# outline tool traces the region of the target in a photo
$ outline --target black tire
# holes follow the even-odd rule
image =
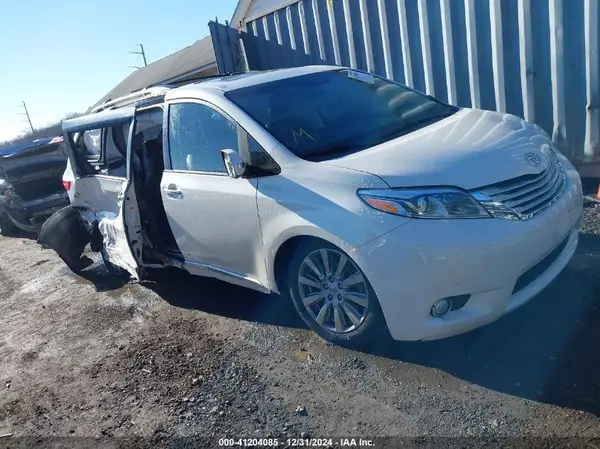
[[[0,235],[5,236],[10,236],[14,235],[17,230],[17,228],[11,220],[6,211],[2,210],[0,212]]]
[[[109,275],[117,277],[130,277],[130,274],[124,269],[116,265],[109,261],[105,248],[103,247],[101,251],[102,258],[107,271]]]
[[[365,349],[382,338],[390,338],[377,297],[367,277],[345,252],[339,248],[327,242],[315,239],[305,241],[299,244],[293,252],[287,267],[285,282],[282,291],[289,295],[297,312],[306,325],[325,340],[335,344]],[[333,250],[346,256],[364,278],[369,300],[368,305],[364,310],[364,318],[359,326],[352,330],[342,333],[331,331],[320,325],[304,306],[299,289],[298,279],[303,261],[312,253],[321,249]]]

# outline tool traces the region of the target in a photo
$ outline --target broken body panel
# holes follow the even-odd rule
[[[2,227],[11,225],[27,232],[34,232],[38,231],[42,223],[55,212],[69,203],[68,197],[63,187],[61,177],[66,165],[67,160],[60,146],[62,139],[54,139],[46,139],[23,146],[9,148],[0,151],[0,213],[5,221]]]
[[[82,266],[81,258],[86,246],[90,243],[92,251],[101,252],[104,259],[125,271],[134,278],[140,278],[139,268],[142,254],[141,228],[135,192],[133,187],[129,164],[127,164],[127,178],[111,180],[112,190],[116,195],[116,202],[113,195],[102,203],[102,195],[97,196],[100,200],[100,204],[91,204],[75,196],[71,205],[56,213],[44,225],[37,241],[45,247],[55,250],[73,271],[78,271]],[[75,182],[83,185],[90,184],[97,185],[96,170],[83,155],[76,150],[75,142],[82,137],[82,131],[110,125],[132,123],[134,111],[133,107],[114,111],[109,111],[62,122],[65,141],[65,149],[75,176]]]

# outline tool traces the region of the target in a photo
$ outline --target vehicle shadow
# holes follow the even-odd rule
[[[3,236],[5,238],[16,238],[20,239],[37,240],[37,234],[29,232],[22,231],[21,229],[15,229],[9,234],[11,235]]]
[[[589,412],[600,416],[600,243],[600,236],[582,234],[576,256],[556,280],[542,293],[520,309],[485,327],[456,337],[437,341],[416,343],[396,342],[389,339],[363,351],[368,356],[372,355],[424,366],[437,368],[466,381],[493,390],[523,398]],[[266,295],[215,280],[191,276],[181,270],[165,270],[156,282],[143,282],[144,286],[152,290],[171,305],[241,320],[294,328],[306,328],[289,302],[276,295]]]
[[[294,309],[291,301],[287,301],[280,296],[275,294],[266,295],[255,291],[230,284],[214,279],[193,276],[181,270],[173,269],[166,269],[152,274],[153,281],[143,281],[141,285],[153,291],[172,306],[181,308],[198,310],[208,313],[241,320],[294,328],[306,328]]]
[[[524,398],[555,405],[590,412],[600,417],[600,235],[582,234],[576,255],[568,266],[548,288],[520,309],[483,328],[452,338],[437,341],[414,343],[401,343],[388,340],[368,349],[367,353],[404,362],[437,368],[464,380],[489,389]]]
[[[65,269],[70,271],[82,280],[90,282],[94,287],[97,292],[107,292],[116,291],[124,287],[130,282],[129,278],[110,275],[101,259],[97,261],[98,256],[91,258],[87,255],[83,255],[81,259],[78,261],[77,266],[69,266],[66,261],[62,260],[65,262]]]
[[[366,354],[439,369],[468,382],[497,391],[523,398],[589,412],[600,415],[600,235],[583,234],[575,257],[557,279],[542,293],[520,309],[485,327],[456,337],[437,341],[412,343],[387,340],[363,350]],[[277,295],[266,295],[219,281],[192,276],[181,270],[163,270],[156,282],[142,282],[144,286],[152,290],[170,304],[176,307],[199,310],[208,313],[241,320],[302,329],[306,328],[297,315],[290,302]]]

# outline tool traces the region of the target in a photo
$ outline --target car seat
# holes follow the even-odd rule
[[[161,183],[164,167],[164,163],[162,143],[162,133],[154,139],[146,140],[143,144],[144,149],[142,158],[144,169],[143,189],[144,207],[143,214],[147,223],[148,233],[152,241],[155,245],[159,245],[165,249],[172,249],[177,247],[170,228],[164,207],[161,192]]]

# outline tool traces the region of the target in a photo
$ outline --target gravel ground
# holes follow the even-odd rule
[[[51,251],[42,251],[35,241],[27,238],[0,238],[0,447],[34,446],[47,437],[70,437],[68,444],[114,441],[115,437],[134,438],[129,446],[185,446],[201,435],[214,447],[220,437],[250,437],[401,436],[413,443],[425,443],[424,436],[479,437],[484,446],[504,437],[579,437],[592,449],[600,447],[590,439],[600,437],[600,207],[586,207],[577,254],[557,280],[529,304],[489,326],[458,337],[434,342],[402,344],[385,340],[365,353],[326,344],[303,326],[290,306],[276,296],[266,296],[216,281],[169,272],[160,283],[124,284],[109,278],[98,261],[78,278]]]

